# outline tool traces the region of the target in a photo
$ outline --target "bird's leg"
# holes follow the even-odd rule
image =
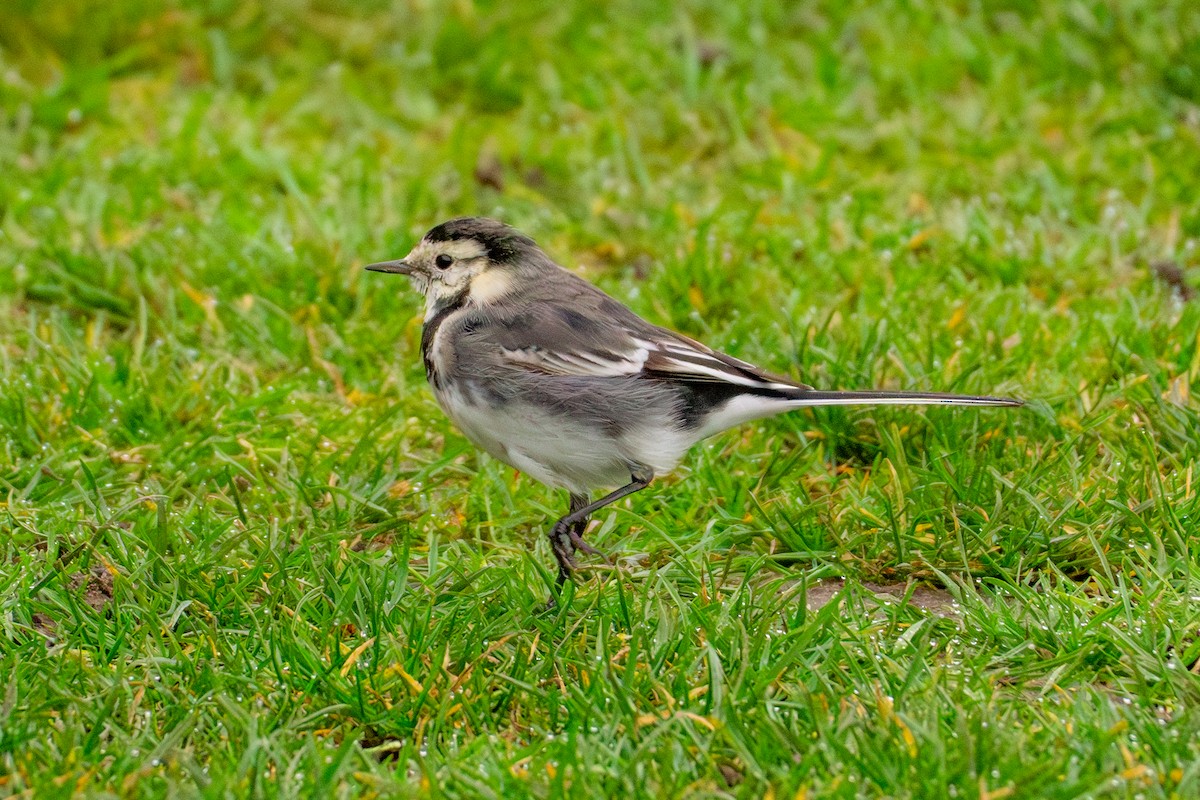
[[[597,550],[582,540],[582,533],[590,514],[649,485],[654,475],[648,470],[640,474],[631,474],[631,482],[594,502],[588,504],[586,495],[571,494],[569,512],[555,523],[549,535],[559,568],[556,584],[560,590],[577,565],[573,554],[576,548],[593,555],[603,555]]]
[[[586,542],[582,538],[590,518],[586,515],[581,517],[571,525],[569,532],[570,543],[573,551],[577,549],[590,555],[603,557],[603,553]],[[579,495],[571,494],[569,514],[573,514],[587,505],[589,499],[586,494]]]
[[[577,565],[574,554],[578,546],[577,542],[582,544],[581,532],[587,523],[587,516],[580,518],[573,522],[568,522],[569,518],[575,515],[577,511],[587,505],[589,499],[586,494],[571,493],[568,514],[556,522],[550,531],[549,536],[558,565],[557,588],[561,588]]]

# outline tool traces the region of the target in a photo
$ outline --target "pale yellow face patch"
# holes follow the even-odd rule
[[[501,269],[491,269],[475,276],[471,281],[468,293],[469,300],[478,305],[487,304],[498,300],[507,294],[512,287],[512,278],[507,272]]]
[[[469,239],[441,242],[422,241],[403,259],[413,266],[413,285],[426,296],[426,320],[445,303],[458,296],[466,289],[469,293],[475,280],[487,272],[488,262],[486,250],[479,242]],[[438,263],[447,256],[452,260],[444,267]]]
[[[442,242],[429,242],[422,239],[403,260],[420,267],[423,271],[436,272],[441,271],[435,268],[435,260],[438,255],[445,254],[453,258],[456,265],[463,263],[470,263],[486,257],[486,250],[479,242],[467,239]]]

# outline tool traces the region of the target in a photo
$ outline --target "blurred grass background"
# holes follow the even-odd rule
[[[1200,339],[1200,7],[1185,1],[775,3],[186,2],[8,1],[0,11],[0,790],[22,796],[290,796],[1193,797],[1200,793],[1198,499]],[[1010,393],[1031,401],[1021,412],[826,409],[747,427],[701,446],[679,474],[602,516],[592,537],[617,558],[616,570],[596,570],[558,614],[543,614],[550,556],[541,535],[565,500],[475,452],[436,409],[418,365],[419,303],[402,281],[361,273],[362,263],[400,255],[431,225],[461,213],[502,217],[649,319],[816,385]]]

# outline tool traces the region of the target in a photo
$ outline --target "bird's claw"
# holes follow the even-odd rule
[[[585,541],[579,533],[573,530],[569,535],[569,539],[574,548],[592,556],[598,557],[608,562],[609,558],[605,553],[589,544]]]
[[[570,572],[578,567],[574,554],[577,546],[574,540],[576,536],[573,532],[568,531],[556,524],[550,534],[550,538],[553,550],[560,567],[560,572]]]
[[[601,558],[607,563],[612,563],[605,553],[586,542],[578,530],[573,526],[568,526],[556,523],[549,536],[558,565],[557,587],[559,592],[579,565],[575,555],[576,551],[581,551],[591,556]],[[552,595],[546,608],[554,608],[557,599]]]

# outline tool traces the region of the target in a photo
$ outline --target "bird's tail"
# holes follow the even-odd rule
[[[776,383],[769,394],[742,394],[716,406],[706,417],[696,431],[696,440],[743,423],[806,407],[837,405],[946,405],[1012,407],[1023,405],[1023,401],[1007,398],[939,393],[876,390],[858,391],[827,391],[799,385],[783,387]]]
[[[795,407],[839,405],[950,405],[973,406],[997,406],[1014,407],[1023,405],[1024,401],[1009,398],[925,392],[912,392],[877,390],[855,391],[828,391],[813,389],[805,389],[787,398],[788,405]]]

